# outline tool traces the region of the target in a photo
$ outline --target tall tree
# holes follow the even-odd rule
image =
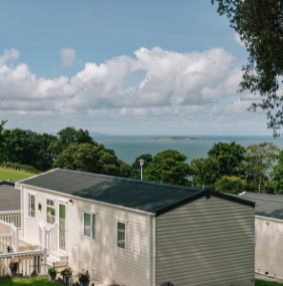
[[[215,190],[218,192],[236,194],[238,194],[246,190],[246,180],[239,178],[241,177],[231,176],[223,176],[221,179],[216,182],[215,186]]]
[[[0,162],[2,161],[4,157],[4,153],[6,144],[6,138],[4,132],[5,128],[4,130],[4,125],[6,124],[7,120],[5,121],[1,120],[0,129]]]
[[[212,157],[210,157],[203,159],[205,158],[196,159],[192,160],[190,166],[192,170],[193,174],[193,187],[198,186],[204,188],[208,185],[211,189],[218,178],[219,180],[219,167],[220,165],[217,159]]]
[[[262,101],[258,103],[253,103],[250,109],[255,111],[259,108],[265,110],[267,113],[268,127],[273,129],[274,136],[279,135],[278,130],[283,126],[283,113],[282,104],[283,98],[282,91],[279,87],[279,83],[282,82],[283,68],[283,55],[282,51],[283,43],[283,0],[212,0],[212,3],[218,2],[218,14],[225,15],[230,19],[230,26],[239,34],[242,41],[245,45],[249,54],[248,64],[243,67],[244,71],[243,80],[240,85],[240,91],[248,90],[254,94],[258,93],[263,97]]]
[[[271,173],[270,174],[271,179],[270,184],[270,185],[274,192],[283,194],[283,150],[281,150],[278,157],[278,161],[276,165],[274,165]]]
[[[236,175],[236,177],[239,173],[239,172],[238,168],[237,168],[242,161],[244,156],[245,150],[245,148],[234,141],[233,140],[230,144],[221,142],[217,143],[214,144],[212,148],[208,151],[208,157],[212,157],[217,159],[219,163],[219,172],[221,177],[225,175],[232,176],[232,175]]]
[[[254,179],[258,182],[258,192],[261,193],[262,191],[262,185],[264,180],[267,176],[267,172],[271,167],[273,162],[277,159],[279,151],[278,147],[272,143],[264,143],[256,144],[248,146],[245,154],[244,155],[244,159],[241,165],[245,171],[247,178],[251,180]]]
[[[175,150],[168,149],[157,154],[153,157],[152,161],[145,170],[144,175],[145,180],[158,182],[163,183],[175,184],[184,185],[188,185],[189,183],[188,177],[191,173],[189,165],[185,162],[187,158],[186,156],[182,154]]]

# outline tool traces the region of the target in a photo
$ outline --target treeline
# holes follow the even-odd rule
[[[195,187],[208,188],[221,192],[238,193],[245,191],[273,193],[283,193],[283,152],[272,143],[264,143],[252,145],[246,148],[234,142],[229,144],[220,142],[214,145],[209,151],[206,158],[194,159],[188,165],[186,156],[174,150],[163,151],[153,156],[149,154],[142,154],[130,165],[118,159],[113,150],[105,148],[103,144],[99,144],[93,140],[88,131],[71,127],[67,127],[58,132],[57,136],[46,134],[38,134],[29,130],[23,130],[18,128],[11,130],[4,128],[6,121],[1,121],[0,128],[0,162],[2,166],[43,172],[56,167],[124,177],[136,179],[140,179],[141,173],[140,160],[144,159],[143,172],[143,180],[172,184],[186,185]]]

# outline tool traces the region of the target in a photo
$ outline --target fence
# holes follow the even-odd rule
[[[57,248],[57,224],[55,224],[49,229],[47,229],[45,225],[41,222],[39,222],[39,242],[42,248],[47,248],[49,253],[56,250]]]
[[[0,212],[0,220],[4,221],[8,223],[14,223],[14,225],[18,228],[22,227],[21,226],[21,214],[20,210],[18,211],[6,211]]]
[[[37,273],[47,274],[47,250],[46,248],[43,250],[38,251],[22,252],[4,254],[0,254],[0,276],[10,275],[9,263],[12,261],[15,262],[19,262],[19,266],[17,270],[18,275],[19,274],[26,275],[31,275],[34,271]]]
[[[7,253],[13,250],[15,252],[19,251],[18,250],[18,229],[12,224],[2,221],[0,221],[0,254]]]

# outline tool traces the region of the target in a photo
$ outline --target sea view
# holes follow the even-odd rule
[[[245,147],[255,144],[266,142],[271,142],[278,146],[281,150],[283,147],[283,138],[281,137],[275,139],[271,136],[188,136],[184,136],[184,138],[191,138],[191,140],[187,139],[186,140],[179,137],[171,139],[167,137],[160,138],[156,136],[94,136],[94,140],[105,145],[105,147],[114,150],[117,157],[121,160],[131,165],[137,157],[143,154],[150,154],[153,156],[159,152],[169,149],[177,150],[188,157],[187,162],[190,162],[192,159],[203,158],[207,157],[207,153],[214,143],[222,142],[229,143],[233,141]],[[159,140],[155,139],[159,138]]]

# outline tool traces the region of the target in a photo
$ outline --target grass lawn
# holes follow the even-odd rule
[[[256,278],[255,282],[255,286],[281,286],[283,285],[282,283],[272,282],[270,281],[258,280]]]
[[[19,285],[37,285],[50,286],[63,285],[56,282],[52,282],[47,279],[48,278],[42,277],[25,278],[21,277],[15,277],[11,278],[0,278],[0,285],[3,286],[9,286],[14,285],[12,286]]]
[[[17,171],[9,169],[1,168],[0,169],[0,181],[7,181],[9,179],[16,180],[20,180],[28,178],[34,176],[35,174],[27,172],[21,171]]]

